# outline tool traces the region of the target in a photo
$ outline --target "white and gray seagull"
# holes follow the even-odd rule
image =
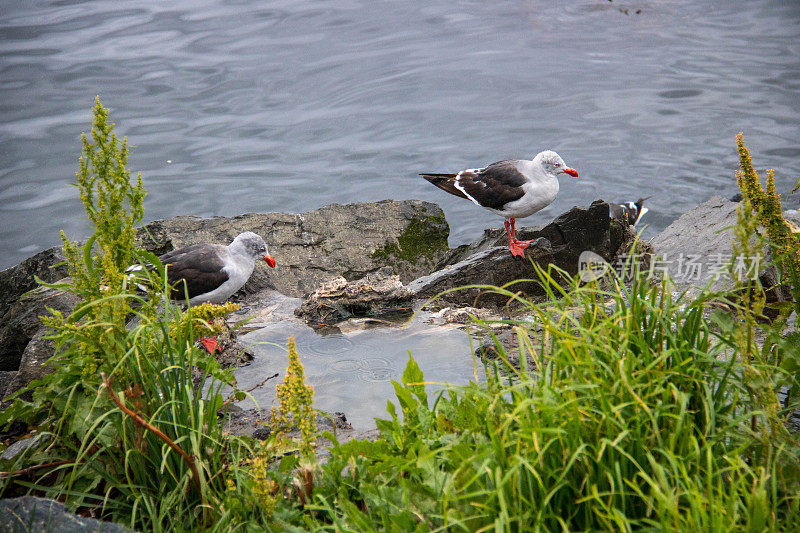
[[[262,259],[273,269],[277,263],[269,253],[267,246],[262,237],[251,231],[240,233],[229,245],[203,243],[176,249],[159,257],[167,273],[167,280],[173,287],[171,298],[183,300],[188,293],[190,305],[195,305],[206,302],[219,303],[226,301],[246,283],[254,271],[255,261]]]
[[[536,155],[532,160],[504,160],[493,163],[483,168],[463,170],[457,173],[420,173],[424,178],[446,192],[470,200],[474,203],[504,218],[511,253],[516,256],[524,257],[524,251],[533,241],[521,241],[516,238],[515,227],[515,219],[527,217],[539,211],[554,201],[559,191],[558,175],[562,173],[578,178],[578,171],[566,166],[562,158],[555,151],[545,150]]]
[[[273,269],[276,265],[275,259],[269,254],[267,246],[262,237],[251,231],[240,233],[229,245],[203,243],[180,248],[162,255],[159,258],[166,270],[167,280],[172,288],[170,296],[175,300],[185,300],[187,296],[190,305],[205,303],[221,303],[227,300],[245,284],[251,276],[255,267],[255,261],[262,259]],[[213,354],[217,348],[217,341],[214,336],[199,339],[208,352]],[[125,271],[130,272],[152,267],[152,265],[133,265]],[[137,284],[143,290],[147,290],[144,286]]]

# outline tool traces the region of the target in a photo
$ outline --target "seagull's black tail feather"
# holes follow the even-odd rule
[[[455,173],[421,173],[418,175],[420,175],[427,178],[428,177],[437,177],[450,178],[454,178],[458,175]]]
[[[443,190],[449,193],[462,198],[469,199],[466,194],[455,186],[455,178],[458,174],[448,173],[422,173],[421,176],[434,185]]]

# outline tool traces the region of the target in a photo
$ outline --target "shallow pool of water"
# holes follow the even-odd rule
[[[325,336],[315,333],[311,328],[294,321],[280,322],[241,336],[240,341],[250,346],[256,356],[251,364],[236,371],[238,388],[246,390],[278,371],[280,376],[254,391],[253,397],[261,409],[276,406],[275,385],[283,378],[287,365],[286,342],[288,336],[294,336],[308,382],[315,387],[315,407],[327,412],[344,412],[355,429],[367,429],[374,426],[374,418],[389,418],[386,409],[388,400],[398,406],[391,380],[399,381],[411,355],[424,373],[429,394],[442,388],[444,384],[463,385],[484,377],[483,364],[472,357],[467,333],[454,327],[434,327],[426,323],[424,317],[418,317],[405,327],[383,327]],[[242,408],[254,407],[251,400],[237,403]]]

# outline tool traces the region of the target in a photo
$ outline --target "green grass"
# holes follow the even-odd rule
[[[770,414],[751,382],[750,366],[737,361],[704,314],[709,295],[693,300],[673,299],[667,282],[652,287],[642,278],[629,289],[617,284],[611,291],[573,285],[560,299],[541,304],[524,302],[537,317],[536,323],[516,322],[524,351],[535,360],[541,372],[507,367],[507,376],[490,371],[488,380],[429,398],[424,394],[423,377],[411,359],[401,384],[395,384],[403,421],[390,405],[391,419],[377,421],[383,437],[376,442],[351,442],[335,447],[328,464],[322,467],[315,491],[316,504],[307,508],[307,525],[328,530],[450,531],[659,530],[679,531],[790,530],[799,528],[797,442],[789,432],[774,429],[771,422],[783,422],[783,415]],[[786,378],[780,368],[763,366],[759,369]]]

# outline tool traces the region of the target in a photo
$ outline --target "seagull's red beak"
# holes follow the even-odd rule
[[[276,262],[274,258],[270,255],[264,254],[263,257],[264,261],[272,268],[275,268],[276,264]]]
[[[578,177],[578,172],[574,169],[569,167],[565,167],[561,170],[565,173],[573,177]]]

